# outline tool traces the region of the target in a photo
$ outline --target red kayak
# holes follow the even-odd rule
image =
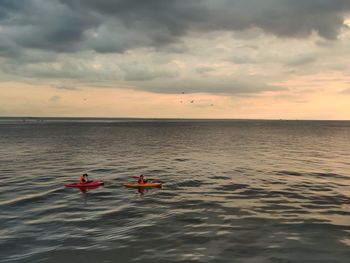
[[[68,183],[64,185],[67,187],[75,187],[80,188],[93,187],[97,187],[105,184],[104,183],[102,180],[97,180],[95,181],[90,181],[86,183],[79,183],[81,182],[75,183]]]

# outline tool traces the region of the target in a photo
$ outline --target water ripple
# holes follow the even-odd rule
[[[2,181],[0,195],[0,262],[144,262],[262,262],[326,262],[345,263],[350,257],[350,175],[348,171],[350,140],[350,124],[341,122],[272,122],[268,121],[168,122],[48,122],[40,123],[0,123],[0,174]],[[64,183],[76,180],[83,171],[89,173],[93,178],[105,180],[105,186],[85,192],[63,187]],[[131,180],[139,174],[164,181],[164,188],[144,190],[123,188],[122,183]]]

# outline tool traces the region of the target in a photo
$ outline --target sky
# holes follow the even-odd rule
[[[234,118],[263,119],[350,119],[350,0],[173,0],[0,0],[0,116],[75,117],[134,117],[157,118]]]

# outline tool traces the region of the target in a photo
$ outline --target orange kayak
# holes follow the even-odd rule
[[[161,187],[162,185],[162,183],[148,183],[140,184],[136,182],[130,182],[128,183],[124,183],[123,186],[132,188],[145,187]]]

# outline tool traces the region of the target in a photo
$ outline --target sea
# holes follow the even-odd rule
[[[0,118],[0,262],[91,263],[97,262],[188,263],[200,262],[285,263],[350,263],[350,122],[341,121],[259,120],[192,120],[170,119],[105,119],[53,118]],[[122,183],[135,181],[141,173],[147,178],[164,182],[161,188],[140,189],[125,188]],[[87,173],[91,179],[104,181],[105,185],[94,189],[67,188],[64,184],[77,181],[82,173]]]

